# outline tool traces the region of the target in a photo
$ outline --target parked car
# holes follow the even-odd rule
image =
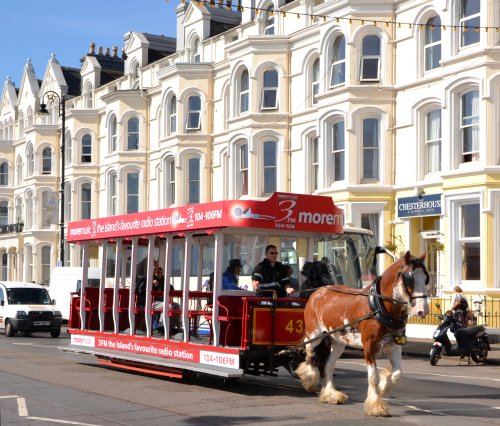
[[[22,282],[14,282],[0,281],[0,329],[4,329],[6,337],[12,337],[18,332],[29,334],[35,332],[49,332],[52,337],[58,337],[61,331],[62,321],[61,312],[55,308],[47,290],[44,286],[38,284]]]

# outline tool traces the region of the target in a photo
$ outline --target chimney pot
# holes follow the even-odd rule
[[[105,55],[108,56],[110,56],[110,50],[108,46],[105,51]]]
[[[95,54],[95,44],[96,43],[92,42],[90,44],[89,54],[93,54],[91,55]]]
[[[103,48],[100,46],[98,49],[98,55],[102,55],[103,53]]]
[[[117,56],[118,47],[116,46],[112,46],[112,55],[115,59]]]

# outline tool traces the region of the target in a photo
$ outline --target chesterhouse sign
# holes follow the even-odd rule
[[[398,217],[400,218],[424,216],[442,215],[441,200],[441,194],[433,194],[431,195],[426,195],[410,197],[398,198],[397,207],[398,205]]]

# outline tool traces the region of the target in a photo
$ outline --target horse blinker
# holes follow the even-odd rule
[[[415,285],[415,280],[412,273],[410,272],[405,272],[402,277],[403,279],[403,283],[406,289],[413,289]]]

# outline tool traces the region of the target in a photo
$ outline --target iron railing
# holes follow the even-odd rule
[[[500,298],[494,298],[486,296],[469,296],[467,299],[473,323],[486,325],[487,327],[494,328],[500,328]],[[414,324],[439,325],[441,322],[436,315],[451,310],[451,298],[442,298],[432,297],[428,299],[430,312],[423,320],[413,316],[409,318],[408,324]],[[477,303],[481,300],[481,304]],[[437,305],[441,306],[438,309]]]

